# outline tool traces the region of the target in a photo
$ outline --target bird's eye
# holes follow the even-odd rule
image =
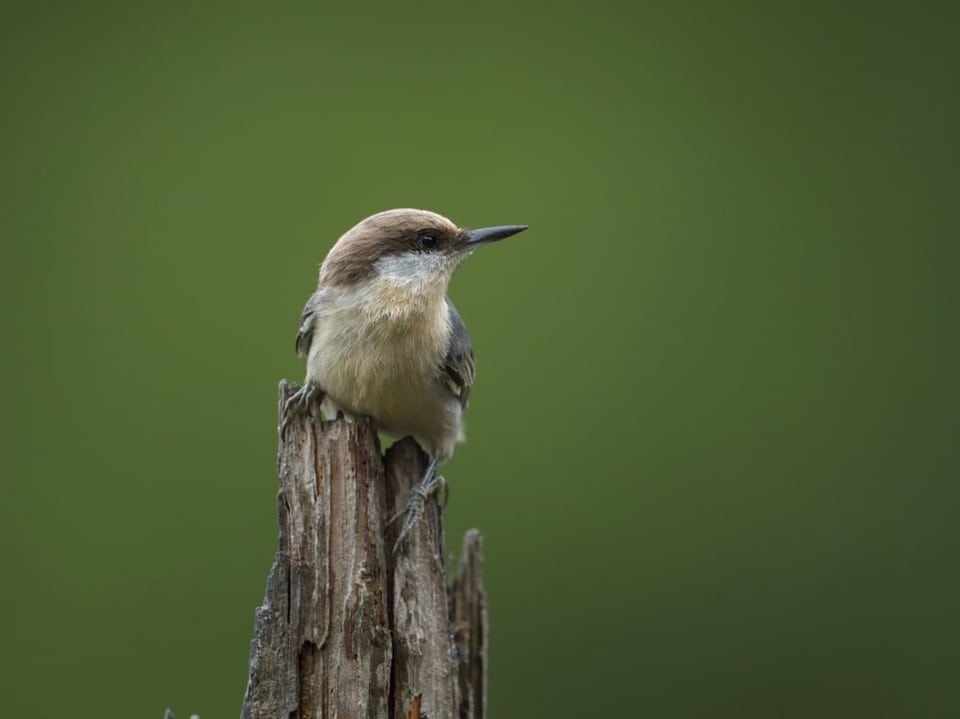
[[[426,249],[433,249],[437,247],[438,241],[434,235],[427,233],[423,233],[418,236],[418,241],[420,246]]]

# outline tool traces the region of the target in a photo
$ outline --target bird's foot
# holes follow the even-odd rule
[[[285,437],[286,430],[294,417],[307,413],[317,416],[319,412],[319,407],[324,398],[324,392],[316,383],[308,382],[295,393],[289,397],[284,405],[281,425],[279,430],[281,439]]]
[[[405,508],[392,517],[388,523],[392,523],[403,516],[403,523],[397,537],[394,547],[394,554],[396,554],[401,546],[416,526],[423,515],[425,502],[428,497],[439,490],[446,487],[446,481],[442,476],[435,474],[435,469],[431,464],[431,469],[417,485],[413,487]]]

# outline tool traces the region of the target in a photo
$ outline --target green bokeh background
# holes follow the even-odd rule
[[[501,2],[353,4],[6,3],[0,11],[2,450],[3,644],[0,716],[159,717],[166,705],[210,719],[238,715],[254,614],[275,549],[275,404],[278,379],[303,377],[292,346],[298,316],[325,251],[342,231],[367,214],[397,205],[432,208],[467,226],[528,222],[531,231],[479,253],[460,270],[450,290],[473,334],[480,366],[466,443],[448,465],[450,553],[470,526],[486,533],[491,616],[491,717],[960,717],[958,368],[958,114],[956,21],[943,4]]]

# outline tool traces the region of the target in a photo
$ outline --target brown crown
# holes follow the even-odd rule
[[[444,251],[465,240],[466,232],[445,217],[431,211],[411,209],[395,209],[381,212],[366,218],[342,235],[329,252],[321,267],[320,276],[320,286],[340,286],[354,284],[375,275],[375,264],[382,257],[398,253],[414,251]],[[424,240],[428,237],[434,241]]]

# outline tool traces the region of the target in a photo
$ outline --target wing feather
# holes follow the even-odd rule
[[[447,298],[447,303],[452,329],[446,355],[442,367],[447,387],[459,400],[462,408],[467,408],[470,392],[476,376],[476,363],[471,340],[463,321],[453,304]]]
[[[295,344],[297,356],[302,357],[308,354],[312,340],[316,319],[316,312],[321,296],[321,292],[319,291],[311,295],[306,304],[301,315],[300,322]]]

